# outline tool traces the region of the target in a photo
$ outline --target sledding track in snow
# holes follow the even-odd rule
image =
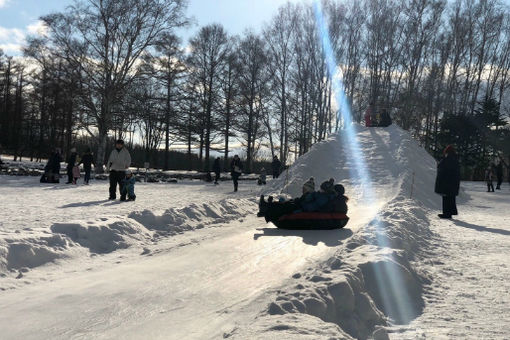
[[[368,161],[372,183],[361,183],[355,179],[349,179],[349,169],[353,164],[337,135],[314,146],[310,152],[299,159],[288,174],[273,183],[272,192],[282,191],[296,196],[300,191],[302,182],[313,175],[318,183],[332,177],[343,183],[350,198],[350,222],[344,230],[314,232],[308,231],[295,232],[278,230],[251,215],[242,221],[228,223],[220,228],[206,228],[192,231],[159,241],[149,253],[154,256],[140,256],[127,252],[122,254],[123,258],[115,259],[113,253],[106,256],[104,261],[88,270],[78,263],[78,270],[57,275],[51,282],[39,282],[30,286],[0,293],[0,309],[10,312],[0,314],[0,327],[7,339],[76,338],[129,338],[194,339],[217,338],[227,334],[235,334],[237,329],[249,324],[288,283],[294,273],[311,270],[344,249],[346,244],[372,221],[377,214],[391,202],[408,195],[411,189],[413,167],[425,168],[422,175],[414,180],[415,185],[422,186],[430,181],[428,173],[434,165],[429,159],[423,164],[413,164],[414,159],[427,157],[425,152],[408,156],[410,138],[398,128],[380,129],[364,129],[358,126],[357,136],[364,155]],[[377,197],[377,203],[367,207],[364,197],[366,185],[370,185]],[[68,271],[72,263],[62,265],[63,271]]]

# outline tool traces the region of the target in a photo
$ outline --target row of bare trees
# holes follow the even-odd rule
[[[510,77],[510,10],[501,0],[440,0],[322,1],[323,12],[317,13],[312,5],[284,4],[260,32],[247,31],[240,36],[231,36],[220,23],[199,28],[189,42],[181,42],[174,29],[188,25],[184,0],[77,0],[66,11],[41,18],[49,30],[47,35],[29,38],[23,58],[0,57],[0,142],[14,154],[44,156],[52,145],[67,149],[85,137],[95,148],[98,159],[104,159],[108,138],[122,138],[145,149],[145,160],[170,168],[169,150],[178,146],[186,149],[189,156],[196,152],[205,170],[209,170],[212,155],[222,153],[226,166],[231,152],[242,149],[246,157],[248,170],[252,170],[254,160],[277,155],[284,163],[308,151],[312,145],[340,127],[334,92],[325,59],[316,17],[321,15],[327,24],[338,67],[342,69],[345,90],[355,121],[360,122],[366,107],[372,101],[377,110],[387,109],[400,126],[411,131],[431,152],[438,152],[446,141],[443,120],[454,115],[461,115],[473,122],[481,103],[490,100],[498,105],[497,118],[482,129],[501,131],[492,146],[485,149],[481,164],[496,151],[510,152],[502,147],[508,136],[505,120],[510,107],[506,100]],[[166,150],[164,160],[156,159],[160,149]]]

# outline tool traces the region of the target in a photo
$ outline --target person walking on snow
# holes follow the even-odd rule
[[[281,162],[276,155],[273,157],[272,166],[272,173],[273,179],[275,179],[279,177],[281,169],[282,164]]]
[[[493,166],[491,165],[492,166],[488,166],[485,172],[485,179],[487,184],[487,188],[488,188],[487,192],[495,192],[493,182],[494,175],[493,170]]]
[[[443,213],[438,215],[441,218],[450,219],[453,215],[457,215],[458,213],[456,205],[456,197],[459,193],[460,183],[460,167],[456,151],[452,145],[448,145],[445,149],[443,153],[444,156],[438,164],[437,169],[437,175],[435,185],[435,192],[441,195],[443,203],[442,202]]]
[[[109,178],[110,182],[109,193],[109,200],[116,200],[116,196],[117,184],[119,187],[119,191],[121,195],[121,199],[122,201],[126,200],[126,195],[122,189],[126,171],[129,167],[131,163],[131,157],[129,152],[124,146],[124,141],[119,139],[115,144],[115,148],[110,154],[107,164],[107,171],[109,171]]]
[[[87,186],[89,183],[92,165],[96,166],[95,165],[92,153],[90,148],[87,148],[85,153],[82,156],[80,161],[78,165],[84,164],[83,165],[85,174],[84,178],[84,182]]]
[[[235,155],[231,163],[231,174],[234,186],[234,192],[238,192],[238,180],[243,170],[243,165],[238,155]]]
[[[77,159],[77,155],[76,148],[71,148],[70,150],[70,154],[67,159],[67,169],[66,167],[67,172],[68,180],[66,184],[70,184],[74,182],[73,169],[76,164]]]
[[[497,190],[501,190],[501,185],[503,181],[503,165],[501,160],[501,158],[496,166],[497,187],[496,185],[496,188]]]
[[[220,178],[221,168],[220,161],[220,157],[218,157],[214,160],[213,167],[213,172],[215,173],[215,177],[214,184],[219,184],[218,182]]]

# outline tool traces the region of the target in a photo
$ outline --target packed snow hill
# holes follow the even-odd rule
[[[436,219],[441,198],[433,193],[436,163],[407,133],[395,126],[384,128],[355,127],[359,150],[365,161],[368,181],[351,178],[360,165],[341,132],[316,145],[284,174],[261,189],[254,181],[241,182],[237,193],[233,193],[231,183],[224,182],[217,186],[199,181],[185,181],[177,183],[136,183],[136,202],[107,201],[107,182],[96,181],[88,186],[39,184],[36,177],[0,176],[0,310],[1,339],[67,339],[71,338],[138,339],[440,339],[508,339],[510,272],[503,253],[510,247],[510,221],[505,207],[510,202],[508,188],[491,196],[481,191],[476,183],[463,183],[458,218],[450,221]],[[348,224],[341,230],[281,230],[256,217],[259,194],[288,197],[299,197],[303,185],[311,176],[318,184],[332,177],[344,186],[349,199]]]

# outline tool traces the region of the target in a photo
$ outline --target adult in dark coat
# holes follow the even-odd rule
[[[503,181],[503,165],[501,159],[496,166],[496,170],[497,184],[496,188],[497,190],[501,190],[501,185]]]
[[[90,148],[87,148],[86,152],[82,155],[81,160],[78,166],[82,164],[83,164],[84,168],[85,174],[84,180],[85,184],[89,184],[92,164],[93,165],[95,166],[94,159],[92,154]]]
[[[243,165],[238,155],[235,155],[232,161],[231,162],[231,176],[233,181],[234,187],[234,192],[238,192],[238,180],[243,170]]]
[[[277,156],[274,156],[272,163],[272,171],[273,179],[275,179],[279,177],[281,169],[282,164],[280,160],[279,160]]]
[[[73,183],[73,167],[75,166],[77,158],[77,153],[75,148],[71,148],[70,153],[70,154],[67,159],[67,169],[66,167],[67,172],[68,180],[66,184],[70,184]]]
[[[62,158],[60,153],[60,149],[56,148],[51,154],[45,167],[45,172],[41,178],[41,183],[59,183],[60,175],[61,164]]]
[[[383,109],[382,113],[381,114],[381,121],[379,125],[379,126],[383,127],[387,127],[391,125],[392,124],[392,120],[390,115],[386,109]]]
[[[220,178],[221,168],[220,161],[220,157],[218,157],[214,160],[213,167],[213,172],[215,173],[215,177],[214,184],[218,184],[218,182]]]
[[[460,183],[460,167],[457,155],[453,146],[449,144],[444,151],[444,158],[438,163],[437,170],[437,174],[435,186],[435,192],[441,195],[443,199],[443,213],[438,215],[441,218],[450,218],[454,215],[458,215],[456,204],[456,197],[459,193]]]

